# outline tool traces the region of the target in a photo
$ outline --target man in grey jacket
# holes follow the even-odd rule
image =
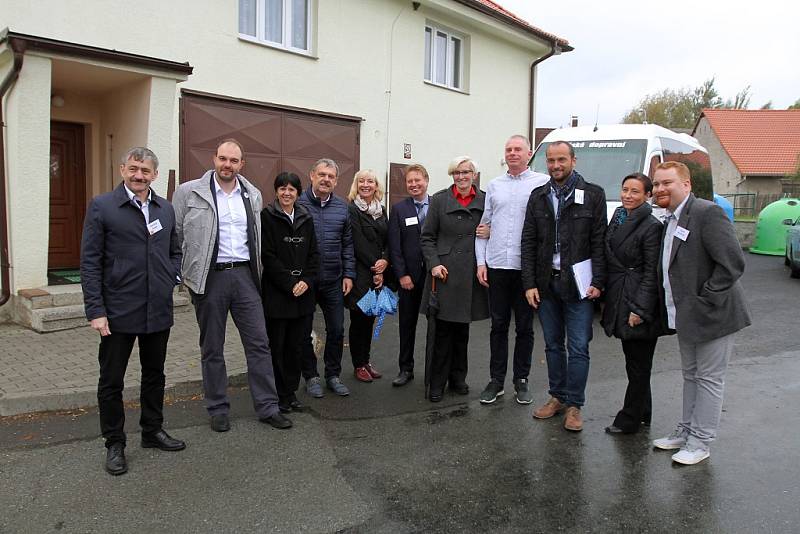
[[[665,162],[656,167],[653,183],[656,203],[667,210],[664,238],[659,272],[663,287],[663,300],[668,328],[677,332],[683,373],[683,410],[681,420],[672,434],[652,442],[656,448],[667,450],[680,449],[671,457],[674,462],[689,465],[696,464],[709,457],[709,445],[715,438],[721,414],[726,369],[733,347],[734,333],[750,324],[750,317],[739,279],[744,272],[745,260],[733,227],[720,207],[711,202],[696,198],[691,192],[690,170],[680,162]]]
[[[213,431],[222,432],[230,429],[228,414],[230,405],[227,395],[228,380],[223,351],[227,318],[230,313],[240,334],[246,357],[249,387],[259,420],[279,429],[291,428],[292,422],[280,413],[260,293],[261,257],[260,212],[262,208],[262,195],[256,187],[239,174],[244,164],[242,147],[236,140],[228,139],[219,143],[213,161],[215,170],[206,172],[201,178],[181,184],[173,198],[176,217],[176,229],[183,253],[182,272],[183,281],[190,290],[200,331],[203,383],[206,404]]]

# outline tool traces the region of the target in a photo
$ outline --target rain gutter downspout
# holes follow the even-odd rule
[[[9,44],[13,52],[13,65],[11,70],[0,85],[0,284],[2,284],[2,291],[0,295],[0,306],[6,304],[10,298],[10,267],[9,248],[8,219],[5,162],[5,143],[4,134],[6,126],[3,115],[3,98],[18,78],[23,63],[24,45],[20,47],[9,39]]]
[[[528,138],[533,145],[535,137],[535,126],[534,113],[535,107],[534,103],[535,93],[535,80],[536,68],[539,63],[541,63],[554,55],[559,55],[562,51],[561,47],[555,42],[553,42],[549,53],[532,62],[530,69],[529,90],[529,98],[530,110],[529,115]],[[532,145],[532,149],[537,148]]]

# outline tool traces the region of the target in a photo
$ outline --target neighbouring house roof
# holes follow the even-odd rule
[[[800,110],[745,110],[723,109],[704,109],[698,119],[693,132],[694,136],[700,120],[705,117],[718,138],[720,143],[742,175],[756,175],[773,176],[790,174],[797,169],[800,152]]]
[[[457,2],[482,12],[500,21],[515,27],[546,41],[558,46],[562,52],[568,52],[575,49],[569,45],[568,40],[542,30],[532,25],[522,18],[516,15],[492,0],[454,0]]]

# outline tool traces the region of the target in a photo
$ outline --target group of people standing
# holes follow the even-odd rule
[[[340,172],[336,162],[325,157],[313,164],[305,191],[298,174],[283,172],[274,179],[275,201],[264,205],[260,190],[240,174],[245,163],[242,146],[232,138],[218,144],[211,171],[178,187],[172,205],[149,188],[158,175],[158,158],[147,148],[130,149],[119,168],[123,182],[113,191],[94,198],[87,211],[82,245],[81,268],[87,318],[100,335],[98,397],[101,427],[107,446],[105,469],[115,475],[127,472],[122,395],[124,374],[134,341],[138,339],[142,368],[141,407],[142,446],[177,452],[186,444],[166,434],[163,427],[164,362],[172,319],[173,286],[182,283],[189,289],[199,328],[204,395],[212,431],[230,431],[227,370],[223,351],[228,315],[232,317],[244,346],[251,397],[259,420],[281,430],[293,426],[285,414],[306,409],[296,394],[303,376],[308,397],[325,396],[312,341],[313,314],[318,305],[325,320],[324,387],[344,397],[351,392],[341,380],[345,307],[350,313],[349,341],[355,379],[366,383],[382,377],[370,357],[375,318],[357,305],[369,291],[399,291],[399,372],[392,385],[400,388],[414,379],[416,329],[420,312],[428,316],[427,399],[439,403],[446,391],[467,395],[469,324],[491,317],[489,383],[480,394],[480,403],[491,404],[505,393],[511,316],[515,322],[512,381],[517,402],[526,406],[534,400],[528,384],[534,343],[533,318],[537,310],[545,341],[550,399],[533,410],[533,418],[547,419],[563,412],[566,430],[581,431],[595,301],[605,297],[601,324],[607,334],[621,338],[629,382],[622,409],[606,431],[612,434],[632,433],[651,421],[650,373],[657,337],[677,331],[684,373],[684,408],[680,424],[670,436],[654,442],[655,448],[679,449],[672,460],[689,464],[706,459],[719,422],[725,370],[732,348],[732,334],[750,323],[739,282],[745,263],[730,223],[715,205],[693,197],[688,169],[678,162],[658,165],[653,179],[637,173],[622,180],[621,205],[607,226],[605,192],[577,173],[575,153],[570,143],[556,142],[547,147],[547,176],[528,169],[532,149],[528,139],[516,134],[504,146],[507,173],[490,182],[485,193],[476,186],[477,164],[466,155],[453,159],[447,170],[454,184],[428,196],[429,175],[421,164],[408,165],[404,175],[408,197],[393,206],[387,218],[380,179],[370,169],[356,172],[346,201],[334,194]],[[666,226],[651,215],[651,195],[668,213]]]

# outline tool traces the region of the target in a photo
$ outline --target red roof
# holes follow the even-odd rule
[[[721,144],[742,175],[766,175],[773,176],[789,174],[797,169],[800,152],[800,110],[745,110],[723,109],[704,109],[700,117],[705,116],[709,124],[716,134]]]
[[[524,19],[513,13],[492,0],[455,0],[461,3],[467,5],[485,13],[494,15],[498,18],[511,25],[519,28],[538,37],[559,45],[563,52],[573,51],[573,47],[569,45],[569,41],[565,39],[544,31],[532,25]]]

